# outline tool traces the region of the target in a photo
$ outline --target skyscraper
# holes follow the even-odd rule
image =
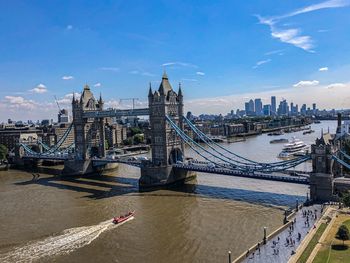
[[[251,99],[250,101],[245,103],[245,107],[246,115],[249,116],[253,116],[254,114],[254,101]]]
[[[303,104],[301,108],[300,112],[302,115],[306,115],[306,104]]]
[[[275,115],[276,113],[276,109],[277,111],[276,106],[276,98],[275,96],[271,96],[271,115]]]
[[[267,104],[268,105],[264,105],[263,108],[263,114],[266,116],[270,116],[271,114],[271,105]]]
[[[255,101],[255,112],[256,116],[261,116],[262,114],[262,102],[260,98],[256,98]]]
[[[286,100],[282,100],[282,102],[281,100],[278,108],[278,115],[288,115],[289,111],[289,107],[287,102]]]

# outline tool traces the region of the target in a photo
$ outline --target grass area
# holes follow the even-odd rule
[[[341,246],[343,242],[335,238],[336,233],[340,225],[345,224],[350,230],[350,219],[349,215],[339,215],[329,232],[326,238],[322,247],[317,254],[313,262],[314,263],[350,263],[350,241],[345,241],[345,244],[349,248],[345,249]]]
[[[297,262],[300,263],[305,263],[309,257],[313,250],[317,244],[320,238],[325,230],[328,224],[322,223],[317,230],[315,234],[301,255]]]

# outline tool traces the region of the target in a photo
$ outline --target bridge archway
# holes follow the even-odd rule
[[[99,153],[99,151],[98,147],[93,146],[93,147],[90,148],[90,156],[92,157],[96,157],[94,156],[98,157]]]
[[[173,148],[175,149],[172,149],[169,155],[168,163],[171,164],[169,165],[175,164],[179,161],[183,162],[183,154],[181,150],[182,149],[177,148]]]

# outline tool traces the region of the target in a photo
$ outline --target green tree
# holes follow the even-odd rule
[[[0,145],[0,160],[5,160],[7,156],[8,152],[8,150],[6,146],[1,144]]]
[[[346,194],[345,192],[342,196],[341,200],[343,204],[347,207],[350,207],[350,194],[348,191]]]
[[[134,144],[138,144],[143,143],[144,139],[144,135],[142,134],[136,134],[135,136],[134,134],[133,140],[134,138],[133,142],[134,140]]]
[[[136,127],[131,127],[130,129],[132,137],[133,136],[137,134],[141,134],[142,132],[142,130],[140,128]]]
[[[344,247],[344,242],[345,240],[349,240],[350,238],[350,234],[348,229],[345,225],[341,225],[338,230],[336,236],[336,238],[343,241],[343,245]]]

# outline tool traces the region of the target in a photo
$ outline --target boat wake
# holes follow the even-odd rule
[[[22,246],[16,247],[10,251],[2,254],[0,254],[0,262],[29,262],[38,260],[44,257],[56,256],[70,253],[75,250],[88,245],[106,231],[117,227],[133,219],[135,217],[132,217],[119,224],[113,224],[110,220],[102,222],[96,225],[72,228],[63,231],[63,233],[59,235],[49,237],[38,241],[30,242]]]

